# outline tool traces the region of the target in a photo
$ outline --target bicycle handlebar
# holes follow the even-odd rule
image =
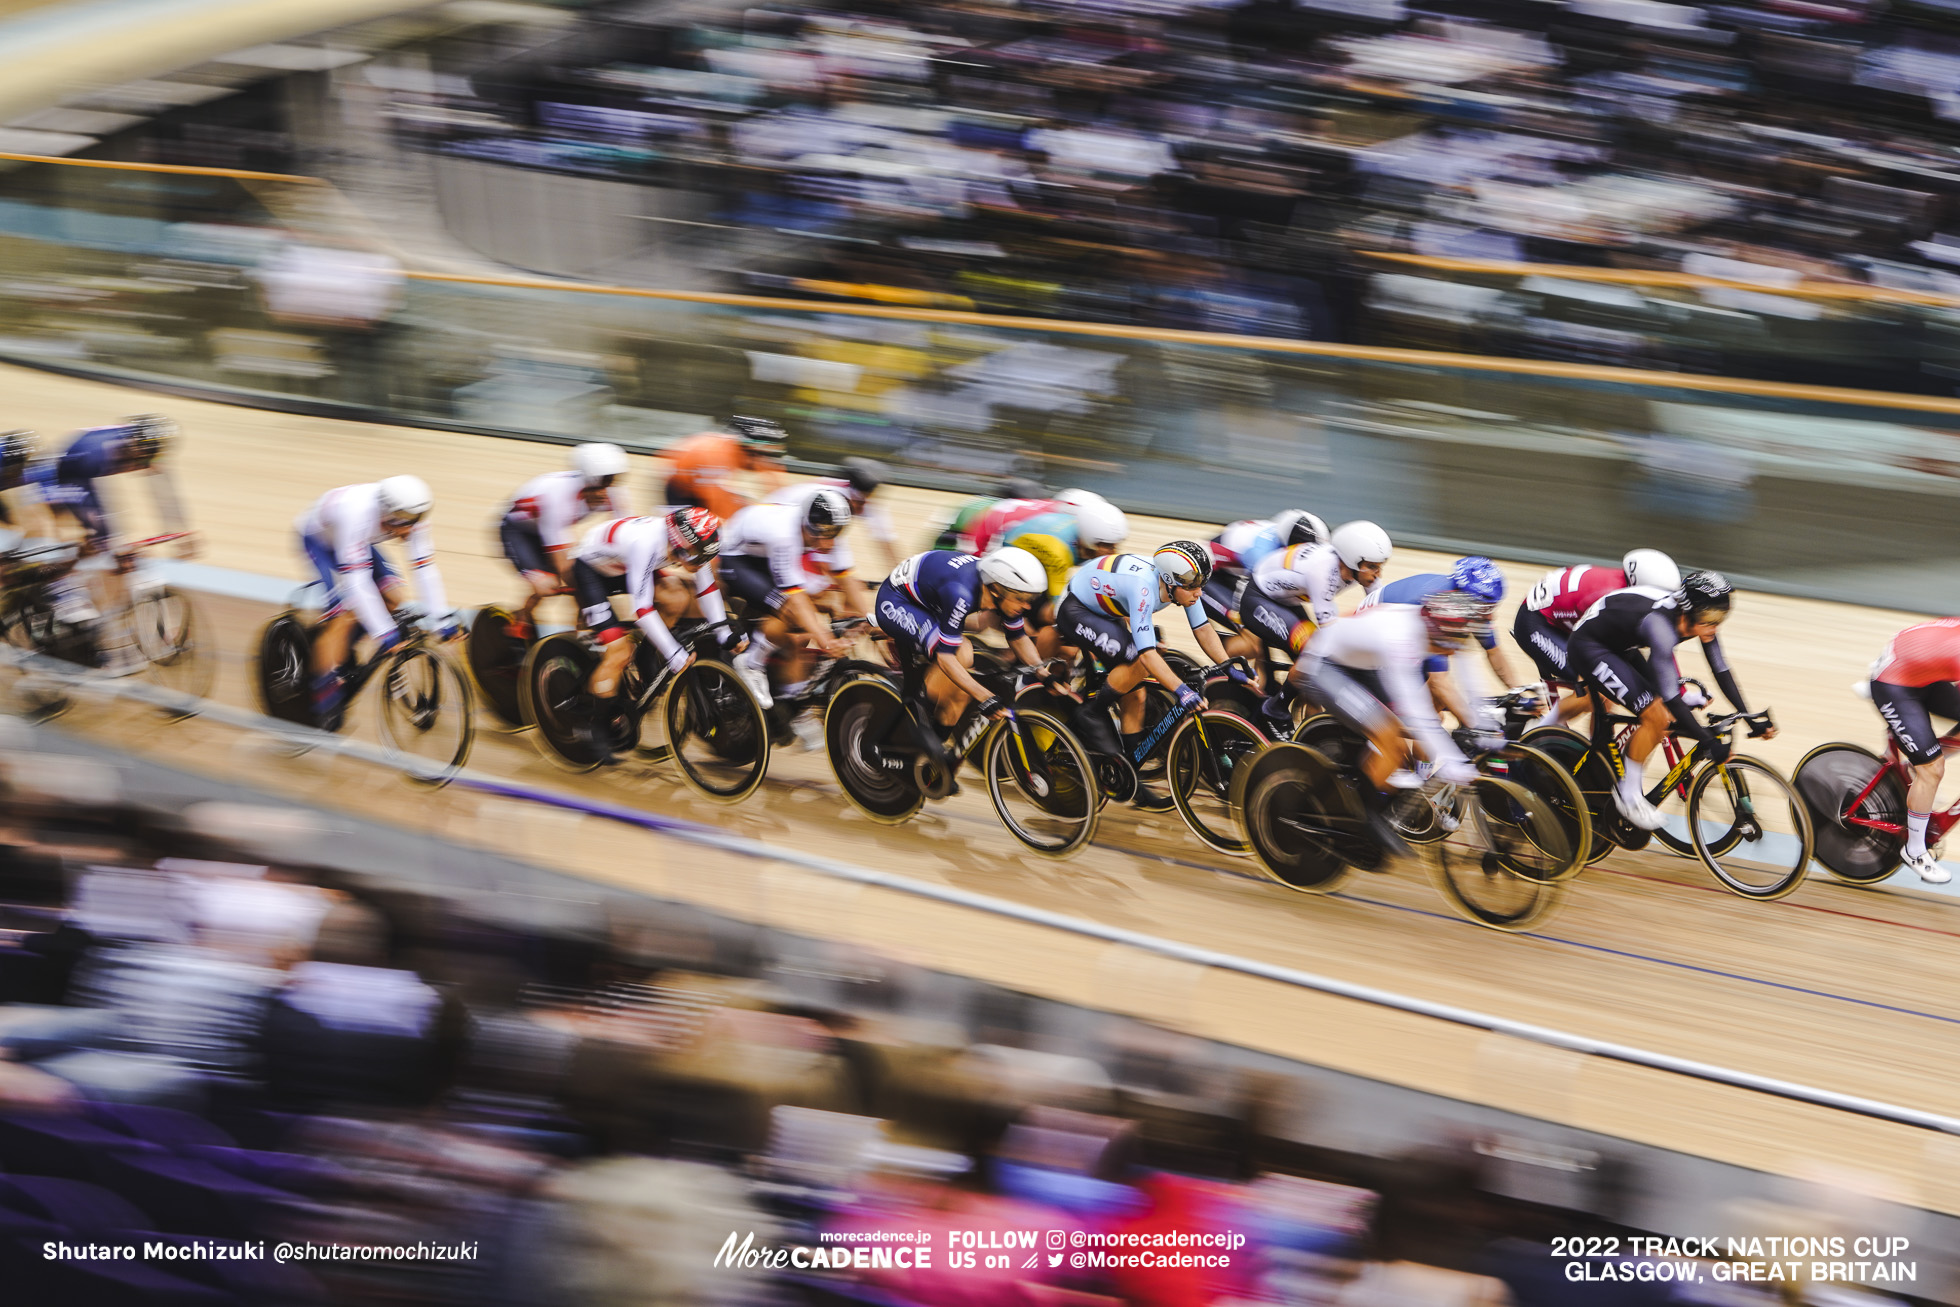
[[[1733,731],[1738,724],[1747,724],[1749,738],[1759,738],[1775,727],[1771,711],[1767,708],[1754,713],[1737,712],[1707,719],[1705,724],[1710,731],[1725,736]]]

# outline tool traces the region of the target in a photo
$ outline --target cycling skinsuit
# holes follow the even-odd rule
[[[381,528],[382,515],[378,482],[344,487],[329,491],[295,521],[304,552],[326,590],[323,616],[333,617],[350,605],[364,630],[382,641],[395,635],[396,624],[379,590],[395,576],[376,546],[391,537]],[[426,518],[411,530],[405,541],[424,604],[433,613],[445,612],[447,605],[440,574],[435,564],[431,528]]]
[[[996,498],[983,496],[968,500],[961,504],[950,521],[939,534],[934,548],[945,550],[958,550],[961,541],[970,537],[973,526],[984,513],[1000,501]]]
[[[778,470],[776,462],[751,455],[739,438],[709,431],[689,437],[662,452],[669,465],[665,496],[669,505],[703,507],[727,523],[749,501],[734,490],[731,482],[736,473]]]
[[[1907,759],[1917,766],[1932,762],[1942,753],[1930,719],[1933,714],[1960,721],[1960,636],[1960,618],[1949,618],[1907,627],[1895,635],[1870,671],[1871,698]]]
[[[1333,622],[1338,616],[1337,595],[1354,581],[1342,579],[1340,560],[1330,543],[1291,545],[1265,555],[1233,595],[1237,623],[1256,633],[1267,646],[1298,655],[1318,627]]]
[[[545,575],[555,579],[559,575],[551,555],[571,548],[576,525],[595,511],[585,503],[583,475],[573,469],[542,474],[525,483],[512,498],[501,521],[499,534],[504,554],[520,573]],[[631,517],[624,489],[616,485],[605,490],[608,510],[613,519]]]
[[[28,470],[25,482],[37,487],[40,498],[50,509],[70,515],[84,528],[89,544],[99,546],[107,542],[113,530],[96,482],[119,471],[126,442],[134,429],[126,426],[105,426],[81,431],[60,455],[34,463]]]
[[[872,620],[890,639],[908,668],[943,651],[956,651],[963,639],[965,619],[980,607],[982,580],[977,556],[942,550],[932,550],[902,560],[878,590]],[[1022,619],[1003,619],[1003,628],[1011,640],[1026,634]]]
[[[1550,571],[1525,597],[1514,619],[1512,634],[1518,645],[1526,651],[1545,680],[1572,682],[1577,678],[1569,669],[1568,645],[1573,628],[1592,606],[1607,594],[1627,587],[1626,575],[1619,569],[1581,565]]]
[[[816,595],[829,588],[832,579],[826,570],[825,556],[806,549],[801,511],[787,505],[766,503],[741,508],[723,527],[720,560],[721,579],[730,593],[742,597],[752,614],[779,612],[790,595],[801,592]]]
[[[585,535],[573,554],[572,583],[585,625],[594,632],[601,643],[610,643],[627,634],[612,607],[611,595],[628,594],[640,630],[672,667],[684,654],[655,606],[655,591],[660,569],[672,565],[668,516],[664,515],[616,519],[598,524]],[[694,569],[690,580],[696,590],[703,616],[712,624],[726,621],[726,613],[712,564],[704,564]]]
[[[1140,653],[1158,645],[1152,616],[1173,601],[1161,598],[1162,584],[1152,560],[1133,553],[1102,557],[1077,569],[1071,578],[1057,618],[1065,644],[1097,654],[1105,663],[1120,666],[1134,661]],[[1193,632],[1208,622],[1202,603],[1195,602],[1183,610]]]
[[[830,489],[844,495],[852,510],[852,524],[862,526],[871,537],[896,553],[897,535],[890,518],[881,506],[870,503],[855,492],[846,480],[839,478],[824,478],[783,487],[769,494],[764,502],[789,506],[795,510],[799,523],[806,517],[810,504],[821,490]],[[825,555],[828,570],[835,574],[850,572],[854,566],[854,557],[846,540],[840,534]]]
[[[1077,525],[1074,514],[1064,511],[1053,511],[1034,515],[1009,524],[999,535],[999,544],[1021,548],[1034,555],[1043,567],[1048,579],[1048,595],[1051,600],[1059,600],[1066,590],[1069,577],[1079,559]]]
[[[1414,738],[1431,761],[1440,764],[1462,761],[1462,755],[1442,725],[1422,673],[1431,651],[1428,624],[1419,608],[1396,604],[1370,608],[1317,630],[1305,648],[1300,665],[1306,695],[1353,729],[1371,737],[1393,728]]]
[[[997,502],[978,516],[969,529],[969,542],[975,555],[984,555],[1001,542],[1002,535],[1013,524],[1040,515],[1065,510],[1063,506],[1047,499],[1009,499]]]
[[[1638,715],[1658,698],[1684,733],[1705,745],[1714,743],[1714,736],[1695,717],[1684,700],[1674,649],[1681,639],[1675,622],[1680,611],[1672,594],[1658,589],[1637,587],[1618,590],[1599,599],[1576,625],[1568,647],[1571,668],[1599,691]],[[1717,638],[1702,642],[1705,656],[1724,697],[1739,711],[1748,711]]]

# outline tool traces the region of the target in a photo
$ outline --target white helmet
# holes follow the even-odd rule
[[[1032,553],[1018,547],[1008,546],[992,551],[981,560],[980,568],[983,581],[1005,589],[1032,595],[1044,593],[1048,585],[1046,569]]]
[[[1351,570],[1355,570],[1365,563],[1384,563],[1391,557],[1392,547],[1390,538],[1382,528],[1370,521],[1358,520],[1346,523],[1334,529],[1330,541],[1341,561]]]
[[[1096,500],[1077,503],[1073,508],[1079,548],[1085,554],[1112,550],[1128,536],[1127,516],[1119,509],[1105,501]]]
[[[433,501],[431,492],[425,482],[414,476],[398,475],[386,478],[377,484],[378,500],[384,519],[398,523],[419,521],[431,510]]]
[[[1681,573],[1672,559],[1660,551],[1649,549],[1636,549],[1626,554],[1623,560],[1623,568],[1629,586],[1651,587],[1671,592],[1680,589],[1682,582]]]
[[[599,486],[607,483],[612,479],[625,476],[628,470],[627,456],[619,446],[608,443],[589,443],[577,446],[572,453],[573,466],[582,476],[587,486]]]
[[[1054,496],[1053,502],[1063,505],[1071,509],[1077,509],[1088,503],[1104,504],[1108,501],[1095,492],[1079,488],[1069,488],[1061,491]]]
[[[1272,519],[1273,527],[1284,545],[1324,543],[1328,539],[1329,531],[1324,521],[1310,512],[1295,509],[1283,511]]]

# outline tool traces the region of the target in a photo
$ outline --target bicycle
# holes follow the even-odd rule
[[[345,692],[341,708],[324,721],[314,710],[312,692],[312,653],[315,625],[302,620],[303,596],[318,585],[310,584],[297,591],[288,609],[272,619],[261,633],[256,658],[256,685],[262,712],[275,719],[339,734],[360,692],[379,675],[383,686],[377,710],[380,734],[387,749],[406,763],[410,778],[424,784],[444,785],[466,764],[475,738],[473,697],[468,677],[436,647],[436,637],[414,610],[396,612],[400,640],[392,649],[374,651],[364,660],[358,660],[352,648],[340,670]]]
[[[1767,901],[1787,896],[1801,883],[1811,855],[1813,832],[1806,806],[1788,780],[1767,764],[1750,757],[1732,756],[1718,767],[1707,765],[1694,741],[1683,742],[1672,724],[1661,744],[1661,777],[1646,790],[1647,799],[1671,819],[1662,847],[1700,860],[1721,885],[1742,897]],[[1628,741],[1640,718],[1610,711],[1600,696],[1593,692],[1591,737],[1554,725],[1527,732],[1522,742],[1550,756],[1579,784],[1591,817],[1595,842],[1587,858],[1596,863],[1615,848],[1638,851],[1662,832],[1640,830],[1620,815],[1613,798]],[[1759,738],[1774,727],[1768,709],[1753,714],[1735,713],[1703,719],[1706,728],[1727,742],[1738,727],[1746,726],[1749,738]]]
[[[185,592],[135,573],[130,577],[127,603],[117,610],[79,622],[64,617],[53,593],[57,583],[74,572],[83,555],[77,545],[52,543],[15,554],[7,561],[4,584],[0,584],[0,637],[18,648],[90,668],[100,667],[110,649],[132,646],[143,660],[145,675],[159,687],[198,700],[208,696],[216,674],[216,659],[210,656],[200,636],[205,627],[196,604]],[[46,686],[37,691],[35,708],[47,717],[67,708],[68,696],[60,687]],[[189,538],[190,532],[178,532],[133,541],[124,547],[124,556],[132,558],[149,549]],[[171,719],[190,715],[191,709],[164,709]],[[128,638],[118,642],[103,637],[119,633]]]
[[[1884,758],[1859,745],[1847,742],[1831,742],[1815,747],[1800,760],[1792,779],[1813,821],[1815,857],[1833,877],[1854,886],[1869,887],[1888,879],[1902,866],[1908,793],[1912,772],[1889,733]],[[1928,849],[1936,849],[1960,818],[1960,801],[1930,814],[1926,836]],[[1960,747],[1960,729],[1936,741],[1943,752]]]
[[[990,800],[1007,831],[1032,851],[1054,858],[1068,857],[1092,840],[1103,801],[1089,755],[1062,720],[1040,709],[1019,707],[1000,717],[984,717],[971,704],[946,739],[941,736],[934,707],[924,692],[925,665],[919,664],[898,675],[882,669],[853,674],[836,690],[824,712],[825,748],[838,783],[854,806],[875,822],[894,826],[912,818],[928,799],[944,799],[954,792],[957,771],[967,757],[978,752]],[[1016,688],[978,664],[974,675],[991,690],[1013,699]]]
[[[469,628],[465,644],[465,662],[484,704],[499,724],[511,732],[528,729],[531,723],[524,718],[521,702],[520,675],[525,658],[535,641],[511,636],[510,629],[517,619],[509,609],[492,604],[479,609]]]
[[[1388,815],[1400,834],[1414,845],[1435,845],[1437,886],[1451,905],[1473,922],[1496,930],[1521,931],[1542,922],[1562,900],[1564,882],[1581,863],[1552,802],[1509,773],[1531,752],[1506,750],[1481,756],[1477,780],[1459,787],[1433,777],[1393,802]],[[1233,797],[1261,866],[1280,884],[1304,893],[1329,894],[1339,888],[1351,869],[1380,870],[1386,851],[1370,829],[1361,796],[1367,781],[1358,768],[1365,743],[1342,723],[1321,713],[1305,722],[1298,734],[1341,745],[1342,761],[1296,739],[1279,743],[1257,756],[1235,778]],[[1527,776],[1555,769],[1548,758],[1520,772]]]
[[[651,761],[674,761],[684,783],[707,799],[733,803],[750,796],[765,778],[771,749],[765,713],[750,688],[723,658],[718,625],[691,623],[675,631],[676,640],[695,657],[678,671],[670,671],[664,659],[635,631],[629,637],[640,641],[609,706],[586,688],[602,654],[588,632],[564,631],[545,636],[530,647],[518,676],[522,718],[534,725],[536,746],[547,759],[571,772],[588,772],[638,748],[644,719],[659,706],[666,743],[639,752]]]

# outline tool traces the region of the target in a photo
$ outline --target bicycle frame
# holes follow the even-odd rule
[[[1859,827],[1903,838],[1907,829],[1899,823],[1858,816],[1857,810],[1889,775],[1896,775],[1902,787],[1909,789],[1912,779],[1912,771],[1899,752],[1897,742],[1888,735],[1884,762],[1868,783],[1846,805],[1838,816],[1843,825]],[[1939,843],[1953,826],[1960,823],[1960,800],[1952,806],[1930,814],[1926,839],[1929,846]],[[1960,733],[1942,737],[1937,741],[1943,753],[1960,747]]]

